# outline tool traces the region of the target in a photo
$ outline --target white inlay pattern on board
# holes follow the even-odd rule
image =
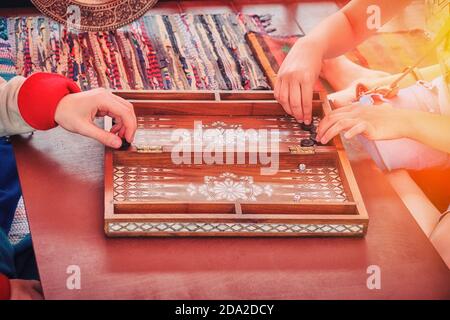
[[[349,201],[337,167],[319,167],[305,166],[305,168],[280,169],[277,175],[265,178],[266,184],[260,182],[255,183],[256,176],[252,174],[243,176],[230,171],[226,173],[214,173],[205,177],[198,169],[190,172],[194,175],[187,174],[186,168],[158,168],[143,166],[115,166],[113,179],[114,193],[114,201],[128,201],[136,202],[145,201],[221,201],[244,201],[272,202],[274,198],[281,202],[309,202],[313,201],[322,202],[345,202]]]
[[[253,177],[249,176],[238,176],[232,173],[227,172],[222,174],[219,177],[209,176],[204,177],[205,184],[196,187],[194,184],[189,184],[187,189],[190,195],[192,196],[198,193],[206,197],[207,200],[221,200],[234,201],[238,200],[251,201],[256,201],[258,196],[264,194],[270,197],[274,191],[270,185],[266,185],[262,186],[254,183]]]
[[[229,129],[235,129],[242,128],[242,125],[240,124],[228,124],[223,121],[214,121],[213,123],[209,124],[203,124],[202,127],[207,129],[208,128],[214,128],[219,130],[223,132],[224,130]]]
[[[266,233],[274,234],[287,233],[294,235],[308,234],[325,235],[352,234],[359,235],[364,233],[364,224],[316,224],[312,223],[308,224],[286,223],[235,223],[219,222],[215,223],[197,222],[198,223],[190,222],[110,222],[108,225],[108,233],[150,233],[154,234],[163,233],[177,233],[181,232],[202,233],[217,233],[221,234],[234,233],[253,233],[257,234]]]
[[[172,140],[172,135],[175,130],[183,128],[187,131],[184,143],[190,144],[192,139],[191,135],[194,129],[195,121],[199,121],[202,124],[198,127],[202,133],[202,137],[205,143],[233,146],[239,143],[257,143],[261,140],[258,134],[258,129],[275,130],[279,130],[279,137],[268,135],[268,141],[277,141],[280,143],[300,143],[301,140],[309,137],[310,133],[302,129],[302,125],[292,118],[283,116],[272,118],[259,118],[260,123],[254,128],[244,128],[246,124],[237,122],[231,123],[220,120],[203,119],[194,120],[186,127],[177,123],[176,118],[160,118],[154,117],[142,116],[138,118],[138,127],[133,144],[137,146],[146,145],[160,145],[169,146],[179,142],[178,139]],[[317,127],[320,121],[319,117],[313,117],[313,124]]]

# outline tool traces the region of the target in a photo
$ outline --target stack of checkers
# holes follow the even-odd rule
[[[316,140],[317,136],[317,129],[319,121],[318,120],[314,118],[311,124],[307,125],[308,124],[302,123],[301,126],[302,130],[308,132],[309,134],[309,138],[302,139],[300,143],[301,147],[311,147],[319,145],[322,145]]]
[[[64,75],[78,83],[83,90],[99,87],[103,87],[120,90],[134,89],[215,90],[243,90],[270,89],[267,79],[255,58],[245,38],[245,34],[250,31],[265,33],[270,23],[270,17],[238,14],[210,14],[206,15],[176,14],[174,15],[147,15],[133,23],[112,32],[78,32],[71,30],[46,17],[24,17],[0,18],[0,28],[3,28],[3,42],[0,42],[0,47],[7,45],[8,49],[2,54],[12,58],[17,74],[27,76],[36,72],[50,72]],[[12,68],[5,64],[3,68]]]

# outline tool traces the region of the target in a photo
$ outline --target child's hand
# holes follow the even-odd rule
[[[387,104],[372,106],[362,106],[358,104],[352,104],[333,111],[322,119],[318,128],[317,135],[317,140],[324,144],[328,143],[332,138],[341,132],[345,132],[344,137],[349,140],[359,134],[362,134],[372,140],[386,140],[406,137],[409,129],[409,119],[408,114],[405,110],[393,108],[391,105]]]
[[[137,122],[132,104],[125,100],[102,88],[71,94],[64,97],[58,104],[55,114],[55,121],[66,130],[93,138],[106,145],[114,148],[118,148],[122,145],[121,137],[125,137],[127,141],[131,143],[133,141],[135,132],[137,127]],[[96,126],[93,121],[97,117],[101,117],[107,115],[115,119],[116,125],[108,132]]]
[[[10,281],[10,300],[42,300],[44,299],[40,282],[35,280],[26,280],[14,279]]]
[[[274,91],[275,97],[283,107],[286,112],[294,117],[299,121],[310,124],[312,119],[312,102],[314,86],[319,76],[322,64],[322,53],[320,48],[304,38],[298,40],[292,48],[282,64],[278,73]]]

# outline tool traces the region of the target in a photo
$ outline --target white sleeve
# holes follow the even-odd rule
[[[21,87],[25,80],[25,78],[21,76],[17,76],[7,82],[0,78],[0,137],[5,136],[26,133],[34,131],[34,129],[27,124],[23,119],[18,108],[18,94]]]

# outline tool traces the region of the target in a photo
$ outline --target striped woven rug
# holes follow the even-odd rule
[[[233,90],[270,89],[267,80],[253,56],[244,36],[248,31],[263,32],[270,23],[270,17],[238,14],[214,14],[204,15],[178,14],[176,15],[148,15],[129,25],[112,32],[79,32],[72,31],[48,18],[39,16],[27,17],[0,18],[0,76],[8,78],[15,73],[26,76],[39,71],[58,73],[74,80],[85,90],[101,86],[114,89],[182,89]]]
[[[16,73],[14,59],[9,41],[8,40],[8,31],[7,33],[8,28],[6,19],[0,19],[0,76],[6,80],[10,80]]]

